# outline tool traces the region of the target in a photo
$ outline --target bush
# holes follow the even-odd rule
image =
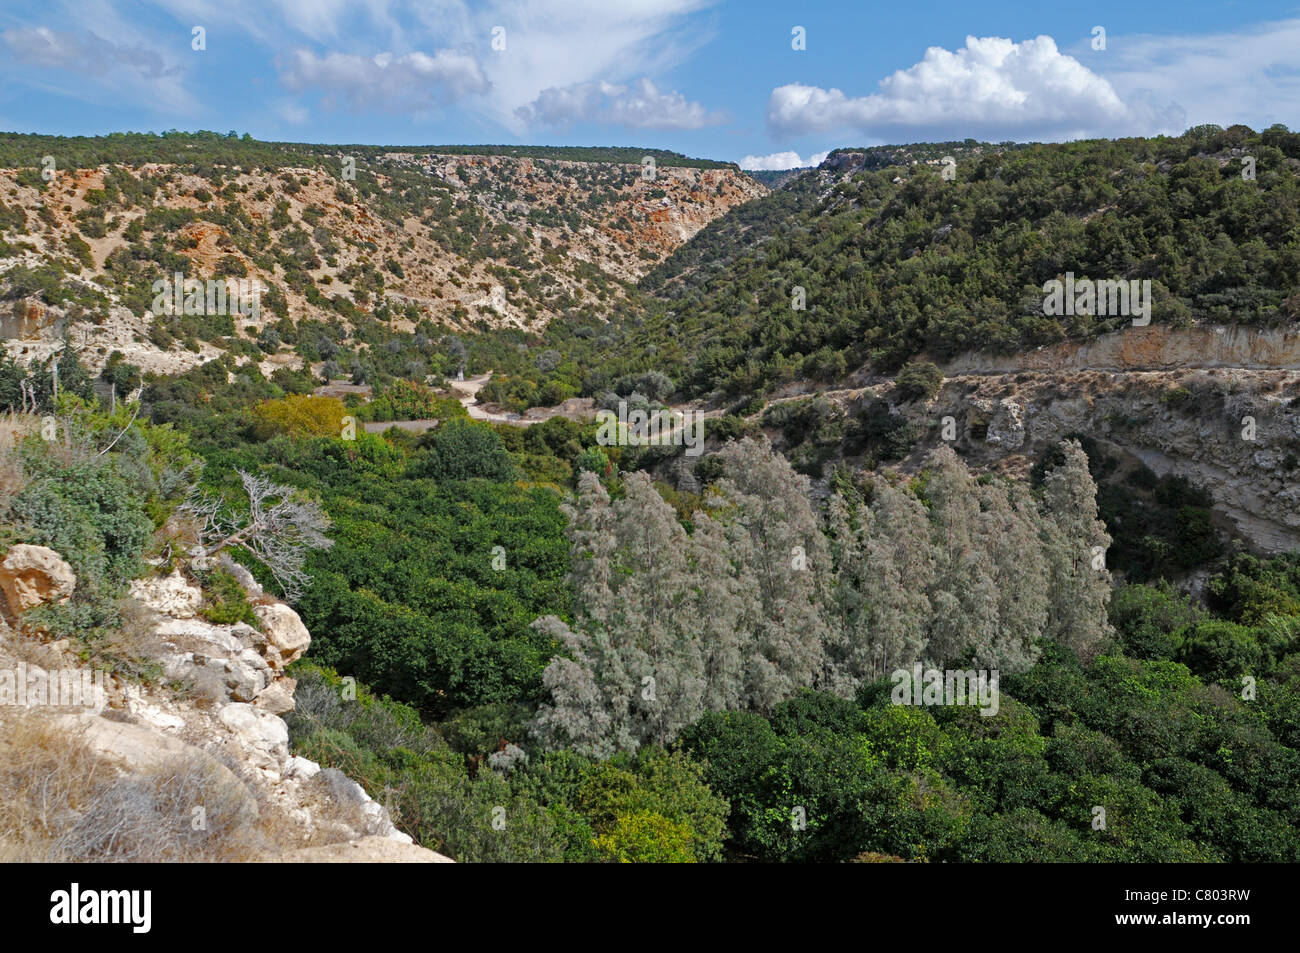
[[[427,450],[422,463],[416,468],[419,475],[431,477],[439,481],[481,478],[496,481],[507,481],[514,478],[515,469],[498,435],[489,426],[465,419],[452,419],[441,425],[427,440]]]
[[[260,440],[267,440],[279,435],[292,437],[313,436],[339,436],[342,432],[342,418],[347,415],[347,410],[341,401],[334,398],[300,395],[295,395],[279,400],[267,401],[253,408],[251,412],[254,436]]]
[[[913,362],[905,365],[898,373],[895,383],[900,399],[906,401],[920,399],[931,400],[938,394],[944,381],[944,374],[935,364],[927,362]]]

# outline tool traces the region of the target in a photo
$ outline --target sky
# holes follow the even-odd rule
[[[477,144],[611,145],[662,148],[761,170],[813,164],[836,147],[960,139],[1038,141],[1178,133],[1200,123],[1300,126],[1300,3],[1265,0],[1040,0],[1030,3],[969,0],[777,2],[770,0],[21,0],[0,0],[0,131],[92,136],[117,131],[232,130],[265,140],[392,145]]]

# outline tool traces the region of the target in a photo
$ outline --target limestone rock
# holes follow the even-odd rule
[[[293,609],[282,603],[254,606],[254,611],[259,620],[266,639],[266,658],[274,668],[283,668],[300,657],[309,647],[311,639],[310,634],[298,615]]]
[[[279,772],[281,765],[288,760],[288,731],[284,721],[272,714],[257,709],[251,704],[235,702],[221,707],[217,717],[219,722],[231,731],[250,756],[250,761],[263,770]]]
[[[188,582],[178,570],[166,577],[150,579],[138,579],[132,582],[129,591],[130,596],[149,608],[177,619],[193,618],[200,610],[203,599],[201,590]]]
[[[452,859],[428,849],[382,837],[366,836],[349,842],[296,850],[267,860],[289,863],[455,863]]]
[[[144,725],[111,720],[95,715],[59,716],[59,721],[66,730],[77,737],[99,756],[112,763],[125,773],[132,774],[174,770],[181,764],[202,770],[211,777],[214,785],[237,794],[245,809],[255,815],[258,809],[254,798],[240,779],[228,768],[202,749]]]
[[[254,705],[259,709],[273,714],[280,715],[294,710],[295,706],[294,692],[296,687],[296,679],[282,678],[276,680],[258,693],[254,699]]]
[[[70,565],[55,551],[43,546],[20,544],[10,548],[0,563],[0,590],[11,614],[15,617],[38,605],[66,603],[75,589],[76,577]]]
[[[986,442],[1007,450],[1018,450],[1025,443],[1025,429],[1024,414],[1022,408],[1011,400],[1003,399],[999,403],[986,432]]]

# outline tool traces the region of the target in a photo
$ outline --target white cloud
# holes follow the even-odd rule
[[[440,49],[431,55],[418,51],[400,54],[385,51],[371,57],[333,52],[320,57],[304,48],[292,53],[282,68],[281,79],[291,91],[320,90],[328,106],[343,99],[356,111],[371,110],[388,112],[421,111],[487,91],[490,85],[476,57],[466,50]]]
[[[1260,24],[1230,32],[1196,36],[1139,35],[1109,38],[1107,52],[1097,55],[1098,68],[1126,100],[1169,103],[1184,115],[1180,129],[1201,123],[1244,123],[1260,130],[1278,122],[1296,127],[1296,105],[1300,100],[1300,73],[1296,67],[1296,50],[1300,48],[1300,18]]]
[[[630,86],[594,81],[544,89],[534,101],[515,110],[516,117],[528,123],[564,128],[579,122],[597,122],[643,129],[698,129],[724,121],[726,117],[709,111],[697,102],[689,101],[679,92],[661,92],[651,80],[643,78]]]
[[[807,160],[802,159],[797,152],[791,151],[773,153],[765,156],[747,155],[737,163],[742,170],[751,171],[785,170],[795,168],[805,168],[819,165],[829,154],[829,150],[811,154]]]
[[[41,76],[27,76],[28,81],[91,101],[110,101],[121,95],[138,95],[150,90],[150,101],[176,108],[192,108],[191,100],[179,84],[182,71],[178,65],[169,65],[160,54],[141,41],[111,41],[93,31],[71,32],[38,27],[11,27],[0,32],[0,40],[7,52],[10,66],[21,66],[29,73],[35,69]],[[90,84],[72,77],[92,77],[96,83]]]
[[[1017,43],[1005,38],[968,36],[965,47],[952,52],[939,47],[928,48],[922,61],[879,82],[879,93],[853,98],[841,91],[794,83],[773,89],[766,114],[771,132],[783,136],[851,129],[881,140],[928,138],[1073,138],[1090,135],[1122,135],[1136,132],[1182,131],[1171,127],[1183,120],[1177,109],[1157,110],[1138,100],[1126,104],[1107,80],[1059,50],[1051,37],[1043,36]]]

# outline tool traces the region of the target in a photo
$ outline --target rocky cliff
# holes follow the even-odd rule
[[[1264,551],[1284,551],[1300,546],[1300,328],[1258,329],[1224,326],[1180,328],[1152,327],[1127,329],[1084,343],[1066,343],[1013,356],[967,354],[947,365],[945,387],[934,401],[907,409],[908,416],[928,429],[927,447],[943,439],[942,418],[951,415],[956,423],[956,441],[977,464],[1022,471],[1047,447],[1069,434],[1085,434],[1143,463],[1158,476],[1181,475],[1209,490],[1217,508],[1245,538]]]
[[[201,618],[204,594],[180,572],[137,580],[130,588],[132,644],[147,647],[152,678],[135,679],[91,673],[68,641],[42,643],[39,630],[23,623],[25,611],[68,598],[77,583],[70,567],[57,553],[44,547],[21,545],[9,549],[0,565],[0,717],[8,747],[8,768],[0,771],[0,855],[15,859],[348,861],[444,862],[449,859],[414,845],[410,837],[394,828],[386,810],[346,775],[290,753],[288,727],[280,716],[293,709],[295,684],[284,668],[306,651],[311,637],[292,608],[266,595],[246,571],[230,562],[226,566],[244,586],[259,623],[218,625]],[[34,783],[65,791],[42,810],[32,810]],[[52,689],[67,672],[86,674],[75,696]],[[155,828],[147,839],[133,828],[145,819]],[[38,779],[44,755],[55,778]]]

